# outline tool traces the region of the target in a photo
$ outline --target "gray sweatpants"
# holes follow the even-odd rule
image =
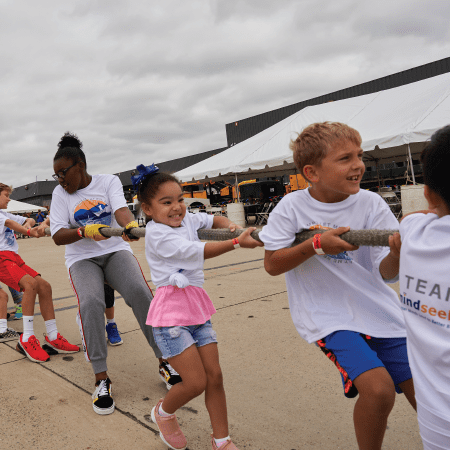
[[[138,262],[132,253],[126,250],[116,252],[75,262],[69,269],[72,285],[78,300],[79,309],[77,320],[80,330],[86,359],[91,362],[95,374],[107,371],[107,345],[105,335],[105,302],[104,285],[105,279],[111,287],[122,295],[127,305],[131,307],[143,333],[153,350],[156,357],[160,359],[162,355],[153,338],[152,327],[145,324],[150,304],[153,297]]]

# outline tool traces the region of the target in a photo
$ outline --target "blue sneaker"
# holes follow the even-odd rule
[[[14,317],[14,320],[18,320],[22,319],[23,314],[22,311],[22,304],[17,304],[15,305],[16,309]]]
[[[106,325],[107,339],[110,345],[115,346],[120,345],[124,342],[123,341],[118,330],[117,325],[116,323],[110,323]]]

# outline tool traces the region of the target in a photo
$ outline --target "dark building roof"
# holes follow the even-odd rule
[[[229,147],[245,140],[297,112],[305,107],[348,98],[355,97],[393,88],[450,72],[450,58],[445,58],[440,60],[416,67],[344,89],[287,106],[240,120],[234,121],[226,125],[227,142]]]
[[[53,180],[51,181],[39,181],[30,183],[19,187],[15,187],[10,197],[11,199],[20,201],[24,199],[31,199],[34,197],[38,197],[51,195],[54,189],[58,183]]]
[[[42,181],[34,182],[15,188],[14,189],[10,197],[15,200],[22,201],[26,201],[32,204],[32,199],[36,197],[39,202],[34,204],[42,204],[42,197],[51,197],[53,191],[58,183],[53,180],[50,181]],[[156,164],[162,172],[174,173],[224,151],[228,147],[225,147],[217,149],[164,162],[156,163]],[[129,189],[132,185],[131,180],[131,175],[134,169],[130,169],[123,172],[117,173],[125,189]]]

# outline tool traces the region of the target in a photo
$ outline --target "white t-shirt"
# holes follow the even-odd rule
[[[4,210],[0,210],[0,251],[10,251],[18,253],[18,244],[16,240],[14,231],[11,229],[5,226],[5,221],[9,219],[14,221],[22,225],[26,222],[26,218],[21,216],[15,215],[9,213]]]
[[[414,214],[404,218],[399,226],[402,241],[399,278],[400,282],[401,305],[406,323],[408,356],[413,378],[417,403],[434,414],[450,422],[450,215],[440,218],[434,214]]]
[[[158,287],[170,285],[169,276],[183,269],[182,274],[188,279],[191,286],[203,287],[204,281],[204,275],[203,271],[204,259],[204,249],[205,243],[200,241],[197,234],[197,230],[202,228],[211,229],[213,225],[214,216],[203,213],[194,214],[187,212],[182,222],[181,227],[172,227],[163,224],[150,221],[146,225],[145,248],[146,257],[151,273],[152,282]]]
[[[92,180],[88,186],[69,195],[59,184],[53,191],[50,213],[50,227],[52,236],[63,228],[81,227],[90,224],[104,224],[115,228],[119,227],[114,215],[117,210],[127,206],[124,196],[122,184],[117,176],[106,174],[92,176]],[[85,238],[71,244],[66,245],[65,251],[66,265],[67,269],[77,261],[103,255],[121,250],[132,251],[129,245],[121,237],[115,236],[105,240],[97,242],[91,239]]]
[[[315,255],[297,267],[285,273],[290,309],[293,321],[300,335],[310,343],[322,338],[335,331],[346,330],[358,332],[377,337],[404,337],[406,332],[398,298],[395,292],[385,284],[379,271],[379,264],[389,252],[389,247],[375,247],[361,246],[358,250],[334,255]],[[295,234],[305,229],[329,228],[333,229],[342,226],[349,226],[353,229],[398,229],[398,222],[383,199],[377,194],[363,190],[341,202],[335,203],[325,203],[314,200],[308,189],[287,194],[270,214],[268,223],[259,235],[267,250],[273,251],[291,246],[295,238]]]

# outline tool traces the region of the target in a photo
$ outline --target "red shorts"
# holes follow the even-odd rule
[[[20,291],[22,290],[18,283],[25,275],[29,275],[34,278],[40,274],[25,264],[21,257],[17,253],[10,251],[0,251],[0,282],[1,282],[14,289]]]

